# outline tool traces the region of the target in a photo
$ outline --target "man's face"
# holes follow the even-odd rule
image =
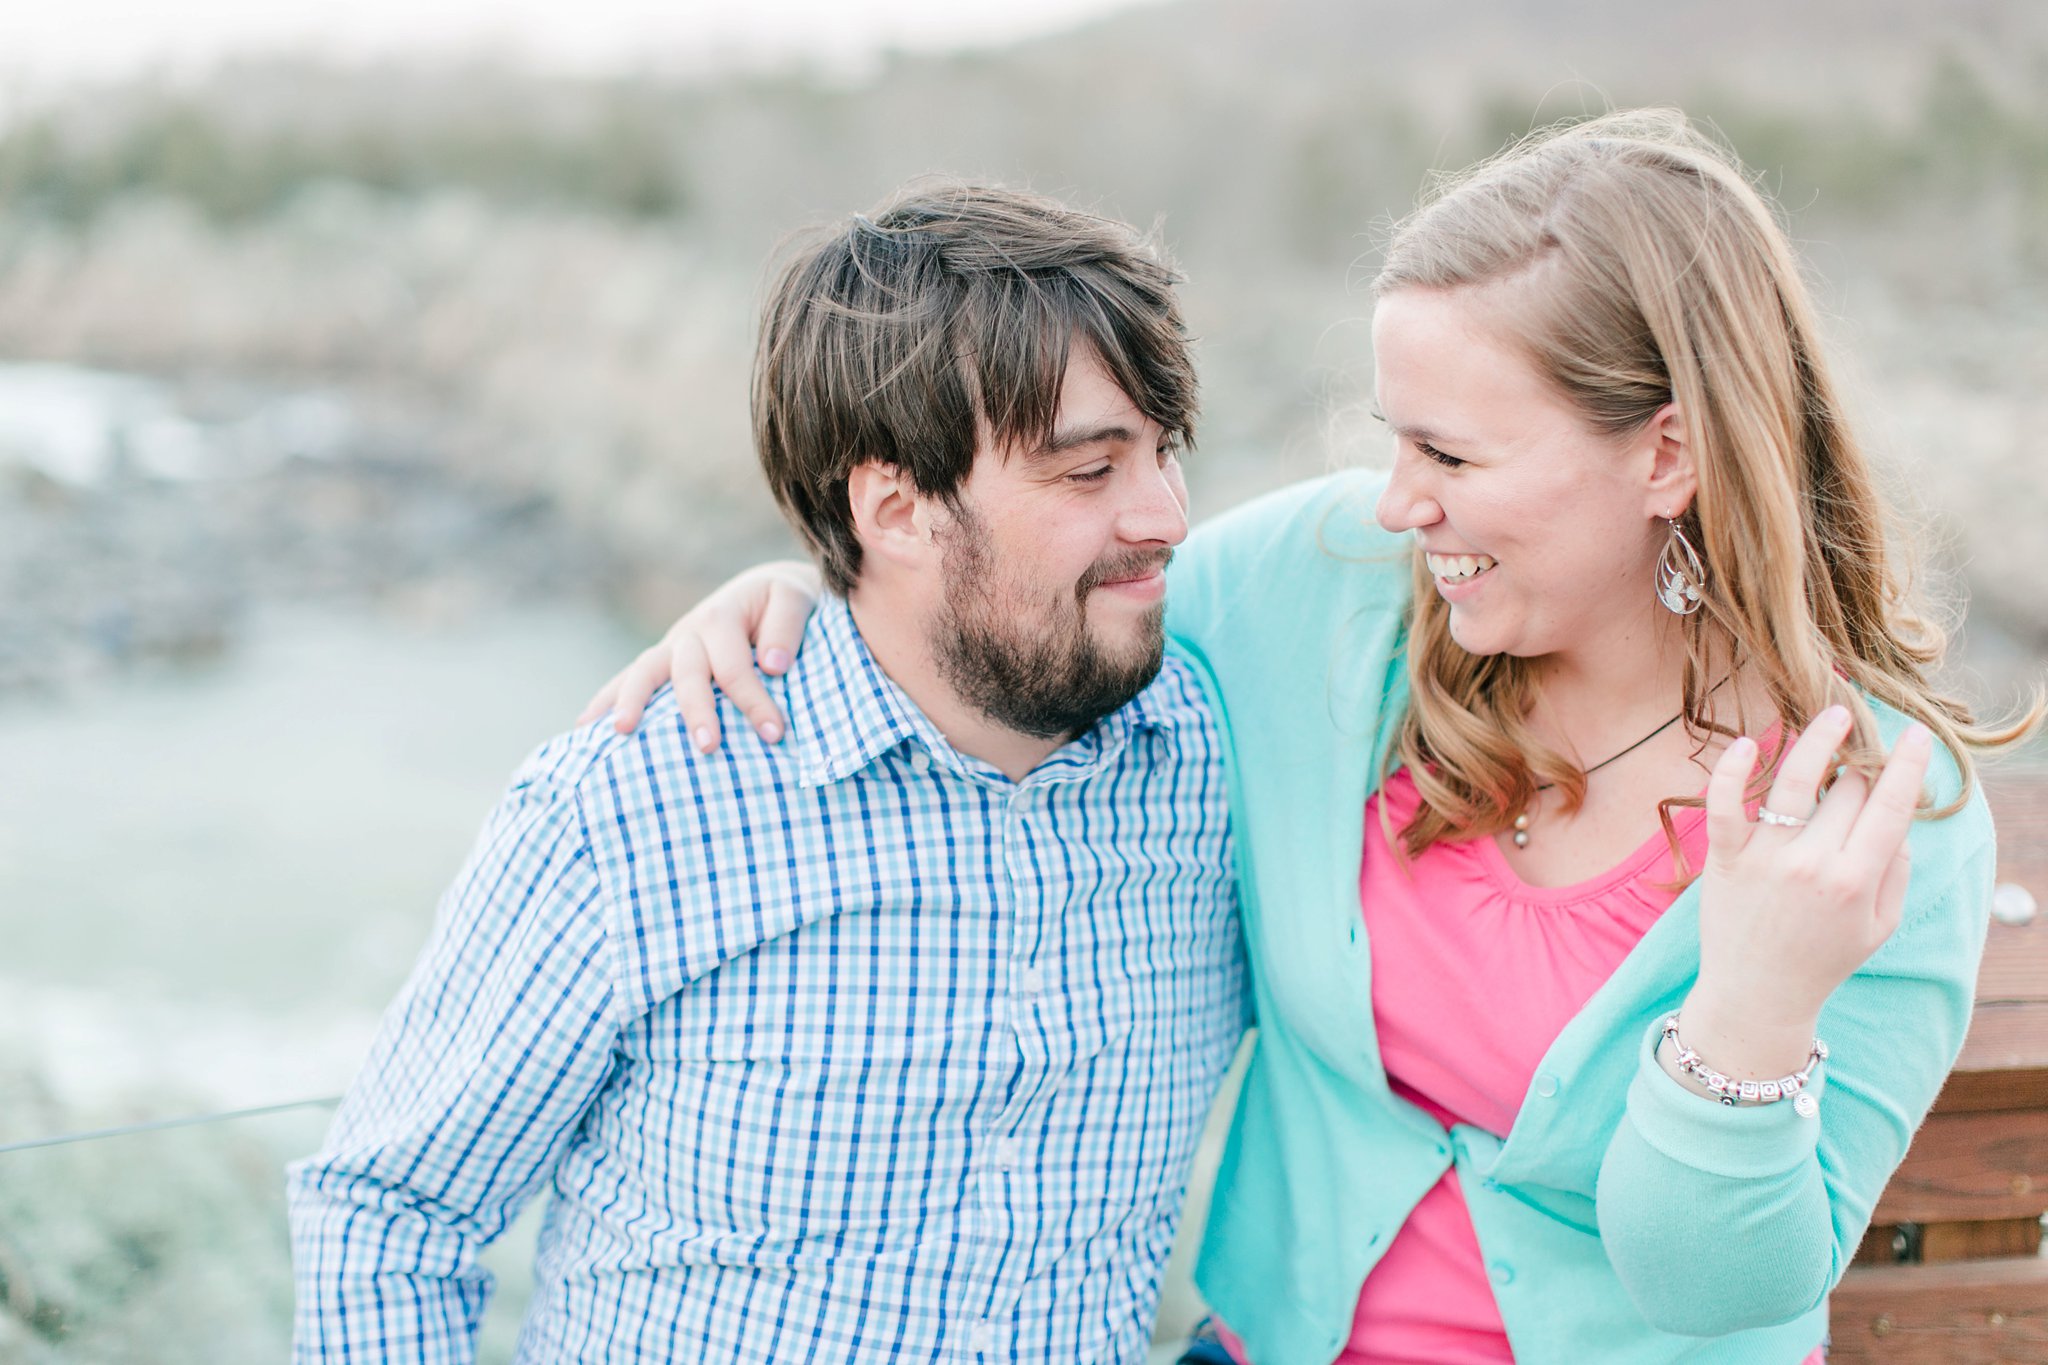
[[[940,535],[944,551],[942,605],[931,625],[931,646],[949,685],[966,701],[1012,731],[1047,739],[1075,735],[1125,704],[1154,678],[1162,661],[1164,566],[1187,531],[1187,496],[1174,442],[1115,385],[1091,347],[1077,346],[1067,367],[1051,438],[1043,449],[981,450]]]

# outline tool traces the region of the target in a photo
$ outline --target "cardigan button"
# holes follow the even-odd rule
[[[1554,1074],[1544,1073],[1536,1077],[1535,1090],[1540,1097],[1551,1098],[1557,1094],[1559,1089],[1559,1080]]]
[[[1492,1279],[1497,1285],[1506,1286],[1512,1283],[1514,1279],[1514,1272],[1511,1266],[1504,1262],[1495,1262],[1490,1268],[1490,1274]]]

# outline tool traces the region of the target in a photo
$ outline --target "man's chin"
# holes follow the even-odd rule
[[[1090,631],[1094,654],[1111,672],[1142,679],[1133,690],[1133,696],[1155,677],[1162,664],[1164,649],[1163,612],[1156,608],[1139,619],[1108,630],[1099,626]]]
[[[962,611],[952,605],[931,624],[930,637],[943,674],[957,695],[1005,727],[1044,739],[1075,736],[1128,703],[1156,679],[1164,658],[1163,607],[1156,603],[1142,609],[1103,601],[1093,592],[1083,599],[1081,619],[1064,622],[1065,635],[1034,640],[1019,635],[1016,618]]]

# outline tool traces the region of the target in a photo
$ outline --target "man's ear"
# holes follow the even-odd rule
[[[1693,451],[1681,410],[1676,403],[1666,403],[1643,429],[1649,468],[1646,489],[1649,515],[1677,519],[1689,508],[1697,492],[1698,476]]]
[[[907,472],[897,465],[870,460],[854,467],[849,476],[847,493],[854,527],[861,543],[863,559],[916,567],[928,562],[933,548],[931,500],[920,496]]]

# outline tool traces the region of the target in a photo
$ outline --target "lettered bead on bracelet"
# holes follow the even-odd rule
[[[1696,1051],[1684,1044],[1678,1035],[1679,1017],[1675,1012],[1663,1021],[1663,1036],[1671,1044],[1679,1071],[1693,1078],[1723,1105],[1761,1105],[1796,1097],[1794,1108],[1803,1117],[1812,1117],[1818,1110],[1812,1096],[1802,1094],[1815,1067],[1825,1061],[1829,1055],[1827,1045],[1818,1038],[1814,1039],[1807,1063],[1800,1071],[1783,1077],[1762,1081],[1733,1079],[1707,1066]]]

